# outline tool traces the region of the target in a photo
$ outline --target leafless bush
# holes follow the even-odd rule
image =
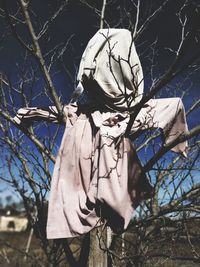
[[[49,266],[59,266],[67,261],[70,266],[83,266],[87,259],[89,242],[92,242],[87,234],[82,241],[82,245],[76,241],[75,246],[67,240],[60,240],[50,241],[46,239],[46,202],[49,191],[52,171],[65,120],[63,106],[66,102],[66,92],[58,88],[56,75],[60,73],[67,76],[69,91],[73,90],[77,68],[77,64],[81,54],[80,49],[73,43],[73,39],[76,34],[65,37],[57,43],[53,40],[53,47],[51,43],[54,23],[61,18],[64,25],[69,10],[76,16],[77,8],[91,15],[94,30],[105,27],[129,28],[133,34],[133,39],[139,52],[143,67],[146,86],[146,92],[142,100],[136,107],[131,119],[128,131],[140,110],[149,99],[161,96],[173,97],[178,95],[184,101],[189,99],[186,110],[188,121],[198,115],[200,103],[198,98],[193,97],[193,93],[199,85],[199,61],[200,57],[199,40],[199,24],[200,13],[198,1],[182,0],[177,3],[171,0],[161,1],[142,1],[138,0],[122,1],[113,0],[107,1],[95,1],[79,0],[75,5],[72,1],[62,0],[43,4],[46,10],[44,17],[39,13],[39,1],[21,0],[17,1],[1,1],[0,14],[1,26],[0,49],[3,54],[7,44],[11,50],[16,48],[16,53],[20,53],[20,59],[13,68],[15,73],[14,78],[2,67],[0,75],[0,120],[1,179],[15,188],[23,200],[29,222],[46,255]],[[191,130],[180,136],[173,142],[165,146],[162,145],[160,131],[147,131],[131,137],[143,164],[144,169],[155,188],[155,193],[153,198],[141,204],[138,209],[134,218],[127,231],[121,235],[112,237],[112,241],[109,248],[103,243],[100,248],[109,254],[108,262],[112,261],[113,266],[143,266],[151,260],[160,267],[163,259],[176,259],[195,263],[200,261],[198,242],[199,232],[196,227],[199,223],[199,204],[200,186],[198,181],[200,144],[198,138],[200,131],[200,125],[195,125]],[[59,113],[59,120],[60,124],[52,125],[42,121],[29,125],[20,126],[12,120],[19,107],[41,106],[41,104],[55,105]],[[184,140],[189,140],[188,158],[184,158],[169,151],[171,147]],[[168,15],[173,22],[168,21],[170,29],[163,36],[162,27],[156,26],[163,21],[163,17],[167,20]],[[70,52],[74,55],[75,48],[77,57],[69,58],[70,63],[65,61]],[[174,247],[185,245],[185,249],[174,251]],[[8,265],[9,261],[5,253],[0,251]],[[54,9],[51,13],[51,4]],[[163,29],[168,29],[163,24]],[[39,266],[44,266],[41,261]],[[33,212],[33,206],[37,212]]]

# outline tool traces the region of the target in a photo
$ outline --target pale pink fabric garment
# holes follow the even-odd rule
[[[174,140],[182,133],[188,131],[188,127],[187,125],[184,106],[181,99],[177,97],[177,98],[152,99],[148,101],[144,108],[142,108],[135,121],[132,130],[135,131],[134,125],[139,122],[138,128],[142,124],[142,129],[155,128],[159,128],[163,130],[164,135],[165,139],[165,143],[167,144]],[[171,149],[172,151],[186,155],[187,141],[186,142],[180,143]]]
[[[132,33],[125,29],[100,29],[89,42],[85,50],[79,67],[78,78],[85,90],[82,95],[88,97],[86,102],[79,100],[79,106],[86,104],[89,108],[92,103],[97,110],[87,115],[77,112],[77,105],[66,105],[64,109],[67,118],[66,127],[55,165],[52,180],[48,212],[47,233],[47,238],[64,238],[86,233],[104,221],[115,231],[119,231],[127,227],[132,217],[133,209],[137,207],[140,201],[151,196],[152,192],[152,187],[143,172],[135,151],[129,139],[124,136],[130,117],[130,111],[134,110],[135,105],[143,98],[143,74],[141,65],[133,42]],[[147,102],[134,121],[130,134],[150,128],[161,128],[165,136],[165,143],[168,143],[187,130],[184,108],[180,98],[168,98],[166,99],[153,99]],[[27,122],[32,119],[38,120],[43,119],[53,122],[58,122],[55,106],[48,109],[32,108],[20,109],[15,119],[16,123]],[[185,152],[187,142],[175,146],[172,150],[176,152]],[[108,112],[108,108],[113,110],[113,112]],[[100,110],[107,110],[106,112],[100,112]]]
[[[52,178],[48,215],[47,230],[48,239],[72,237],[85,233],[99,225],[104,218],[116,231],[120,229],[125,229],[132,218],[133,210],[141,200],[150,197],[152,192],[152,188],[142,171],[133,148],[128,138],[123,137],[129,118],[128,112],[118,113],[108,112],[102,113],[95,111],[88,117],[84,114],[77,115],[77,109],[76,105],[67,105],[64,110],[67,117],[66,127],[58,154]],[[153,99],[147,102],[136,118],[131,130],[131,134],[139,130],[144,130],[150,128],[161,128],[165,136],[165,142],[168,143],[187,130],[184,107],[180,98],[168,98],[164,99]],[[20,109],[15,119],[19,123],[33,118],[33,117],[45,119],[56,122],[56,115],[55,108],[53,113],[49,110],[44,110],[36,108]],[[188,143],[184,142],[175,146],[172,150],[176,152],[184,152]]]

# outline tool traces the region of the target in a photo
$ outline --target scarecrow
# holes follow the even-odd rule
[[[47,231],[47,237],[51,239],[72,237],[89,232],[93,228],[103,224],[109,225],[115,233],[126,229],[133,215],[133,211],[142,200],[150,198],[153,193],[153,188],[146,176],[131,141],[130,136],[137,132],[152,128],[160,128],[163,134],[165,145],[187,130],[184,107],[180,98],[151,99],[141,108],[127,135],[127,127],[130,121],[131,114],[134,114],[135,107],[141,100],[143,96],[143,74],[141,64],[134,45],[131,32],[125,29],[102,29],[97,32],[89,42],[84,52],[81,60],[77,79],[78,85],[69,104],[64,106],[64,112],[67,119],[64,133],[56,161],[52,178],[48,212]],[[57,109],[53,106],[45,109],[35,107],[19,109],[15,119],[17,123],[21,124],[42,118],[51,122],[59,122]],[[175,152],[185,154],[187,142],[178,144],[171,149]]]

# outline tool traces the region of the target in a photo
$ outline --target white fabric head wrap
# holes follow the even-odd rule
[[[125,29],[101,29],[94,35],[87,45],[82,57],[79,68],[77,80],[83,83],[84,88],[87,90],[89,88],[85,88],[84,80],[91,81],[95,81],[98,85],[98,89],[91,85],[92,95],[97,96],[101,101],[105,101],[105,105],[119,111],[132,110],[130,109],[141,100],[143,92],[143,74],[141,64],[134,45],[131,32]]]

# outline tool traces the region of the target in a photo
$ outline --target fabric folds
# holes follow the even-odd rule
[[[47,231],[47,237],[51,239],[72,237],[89,232],[93,228],[103,223],[107,224],[116,232],[126,229],[132,217],[133,211],[139,204],[141,200],[151,197],[153,193],[153,188],[145,174],[126,130],[135,106],[139,103],[143,96],[143,74],[141,64],[134,45],[131,32],[125,29],[100,29],[88,43],[81,60],[78,75],[79,84],[72,96],[71,104],[64,106],[64,112],[67,119],[64,133],[56,161],[52,178],[48,212]],[[163,99],[151,99],[142,107],[133,124],[129,134],[132,135],[145,130],[155,128],[161,129],[163,136],[164,144],[170,143],[187,130],[184,106],[180,98],[165,98]],[[59,123],[58,113],[56,107],[42,108],[24,108],[19,110],[14,120],[18,124],[27,124],[34,120],[44,120]],[[173,146],[172,151],[182,153],[186,153],[187,141]]]
[[[89,115],[78,113],[76,104],[65,105],[64,111],[67,117],[66,127],[58,154],[52,178],[48,213],[47,236],[50,239],[71,237],[86,233],[96,226],[105,222],[112,227],[113,231],[119,231],[127,227],[132,217],[133,211],[138,205],[141,200],[149,198],[153,192],[153,188],[143,172],[135,151],[129,139],[123,135],[126,129],[129,119],[129,113],[105,112],[95,111]],[[164,99],[153,99],[147,102],[138,115],[132,127],[130,134],[151,128],[160,128],[163,132],[165,143],[170,142],[187,130],[184,107],[180,98],[168,98]],[[26,108],[20,110],[15,118],[21,122],[30,121],[40,118],[52,121],[51,114],[42,109]],[[172,151],[183,153],[186,149],[188,143],[184,142],[175,146]],[[53,108],[54,121],[56,122],[56,109]]]
[[[83,83],[84,88],[89,91],[90,95],[95,99],[101,98],[101,103],[116,111],[132,110],[135,104],[139,103],[142,97],[144,84],[141,64],[138,55],[136,51],[131,32],[126,29],[101,29],[92,37],[87,45],[82,57],[80,64],[77,80]]]

